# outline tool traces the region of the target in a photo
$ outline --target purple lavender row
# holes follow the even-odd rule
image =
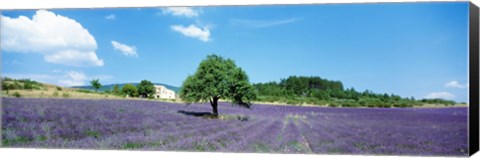
[[[270,119],[268,124],[265,124],[258,128],[252,129],[244,129],[238,132],[240,137],[236,139],[234,137],[229,139],[235,139],[235,141],[231,141],[220,151],[241,152],[275,152],[273,148],[278,142],[282,126],[282,122],[278,120]]]
[[[302,137],[299,129],[294,121],[289,119],[286,124],[285,128],[283,130],[282,134],[282,138],[279,144],[276,148],[276,152],[277,151],[284,153],[307,153],[311,152],[310,146],[308,144]]]
[[[224,146],[222,138],[236,134],[236,130],[237,131],[242,128],[248,129],[252,129],[259,128],[266,121],[259,120],[257,121],[251,121],[243,125],[238,125],[231,127],[223,127],[222,130],[213,129],[207,130],[201,133],[197,132],[192,136],[184,139],[174,144],[170,144],[165,148],[173,150],[186,150],[209,151],[216,151],[219,147]],[[236,121],[234,121],[240,123],[242,122]]]
[[[220,103],[219,110],[224,115],[241,115],[253,118],[247,121],[229,120],[214,120],[182,114],[178,111],[208,112],[212,109],[206,104],[194,104],[187,106],[182,104],[147,101],[123,100],[44,99],[2,98],[2,137],[4,146],[15,147],[76,148],[154,150],[197,149],[190,147],[186,138],[196,138],[200,142],[198,150],[236,152],[286,152],[311,153],[319,153],[405,155],[466,156],[468,147],[467,123],[468,108],[402,108],[379,109],[371,108],[329,108],[259,105],[255,105],[250,109],[234,107],[227,103]],[[175,144],[179,145],[176,147],[167,147]],[[257,123],[249,128],[244,127]]]

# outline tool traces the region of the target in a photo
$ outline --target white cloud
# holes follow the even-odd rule
[[[452,94],[448,92],[433,92],[429,94],[424,97],[424,98],[429,99],[451,99],[455,98],[455,95]]]
[[[47,62],[55,63],[60,64],[74,66],[84,66],[89,65],[100,66],[104,65],[103,60],[98,59],[98,58],[95,53],[96,52],[85,52],[74,50],[63,50],[65,51],[60,51],[53,54],[45,55],[44,58]]]
[[[168,7],[166,8],[162,8],[162,13],[165,14],[170,14],[175,16],[179,16],[192,17],[196,17],[200,15],[201,10],[194,9],[189,7]]]
[[[245,26],[243,27],[260,28],[269,27],[279,25],[293,23],[302,19],[298,18],[288,18],[290,19],[272,20],[259,20],[241,19],[231,19],[230,22],[231,24],[236,25]]]
[[[182,25],[173,25],[172,24],[171,29],[177,32],[179,32],[188,37],[196,38],[204,42],[211,40],[210,37],[210,32],[208,28],[207,27],[201,28],[193,24],[192,24],[187,27],[186,27]]]
[[[66,73],[63,78],[65,78],[58,81],[59,84],[67,87],[78,86],[85,85],[86,81],[87,81],[87,77],[84,73],[80,72],[72,71],[70,71]]]
[[[99,79],[102,81],[109,80],[114,77],[107,75],[99,75],[89,76],[85,74],[82,72],[75,71],[71,71],[53,70],[55,71],[53,75],[51,74],[21,74],[7,73],[3,74],[4,76],[17,79],[31,79],[35,81],[63,86],[67,87],[78,86],[88,85],[90,80],[95,79]]]
[[[136,47],[134,46],[130,46],[120,43],[116,41],[111,41],[111,43],[115,50],[119,50],[120,51],[126,56],[131,56],[138,57],[138,55],[136,51]]]
[[[110,20],[115,20],[116,18],[117,17],[113,14],[109,14],[111,15],[105,16],[105,19]]]
[[[460,89],[466,88],[468,87],[468,83],[466,84],[462,84],[457,81],[451,81],[445,84],[446,89],[447,88],[462,88]]]
[[[45,10],[38,10],[31,19],[25,16],[20,16],[16,18],[1,16],[1,49],[8,52],[29,53],[35,53],[42,54],[47,62],[72,66],[103,66],[104,64],[103,60],[98,58],[95,52],[97,48],[97,44],[93,36],[81,24],[74,20]]]
[[[64,72],[60,69],[52,69],[51,72],[55,73],[59,73]]]

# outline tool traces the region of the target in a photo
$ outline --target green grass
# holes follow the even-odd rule
[[[301,143],[297,141],[292,141],[288,143],[288,146],[294,149],[296,150],[294,151],[303,152],[307,152],[308,150],[306,146]]]
[[[319,141],[318,146],[323,146],[331,144],[335,143],[334,142],[333,140],[322,140],[324,141]]]
[[[207,143],[201,142],[196,142],[194,145],[194,149],[197,151],[212,151],[216,150],[215,146],[212,145]]]
[[[48,139],[48,137],[43,135],[42,135],[38,137],[35,138],[40,141],[44,141]]]
[[[268,145],[258,142],[254,144],[253,143],[253,148],[254,148],[256,152],[269,152],[269,150],[270,150]]]
[[[122,113],[126,111],[126,110],[122,108],[118,110],[118,112]]]
[[[5,146],[9,146],[17,144],[22,144],[27,143],[33,141],[31,140],[26,137],[18,136],[20,137],[16,137],[15,139],[3,139],[2,141],[2,145]]]
[[[148,146],[153,147],[161,146],[167,144],[166,142],[162,141],[155,141],[157,142],[148,143]]]
[[[100,133],[95,131],[87,130],[85,133],[85,135],[96,138],[98,138],[102,135]]]
[[[341,148],[331,148],[327,150],[328,153],[337,154],[345,154],[346,150],[345,152],[345,149]]]
[[[141,148],[145,145],[138,143],[128,143],[124,145],[123,148],[126,149],[134,149]]]

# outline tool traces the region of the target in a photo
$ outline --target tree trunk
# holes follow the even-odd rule
[[[218,98],[214,97],[212,102],[211,103],[212,108],[213,110],[213,114],[214,116],[218,116],[218,107],[217,109],[218,105]]]

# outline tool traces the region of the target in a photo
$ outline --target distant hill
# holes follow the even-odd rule
[[[119,85],[120,90],[124,85],[128,84],[132,84],[132,85],[136,86],[140,83],[122,83],[120,84],[116,84],[102,85],[102,86],[99,90],[99,91],[112,90],[115,85]],[[162,85],[166,87],[168,89],[175,91],[175,93],[178,93],[180,91],[180,87],[177,87],[161,83],[154,83],[152,84],[158,85]],[[71,88],[87,89],[89,90],[93,90],[95,89],[91,86],[75,86]]]

